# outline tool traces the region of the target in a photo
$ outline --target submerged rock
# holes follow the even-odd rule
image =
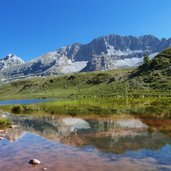
[[[40,164],[41,162],[40,161],[36,159],[33,159],[29,161],[29,164],[36,165]]]

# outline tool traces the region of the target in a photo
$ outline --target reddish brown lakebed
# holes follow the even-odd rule
[[[5,130],[0,132],[0,137],[4,137],[6,139],[0,141],[0,171],[35,171],[42,170],[42,168],[46,168],[51,171],[92,171],[96,170],[101,171],[119,170],[123,171],[160,170],[171,170],[171,141],[170,134],[166,134],[171,130],[165,130],[164,132],[156,126],[158,121],[167,127],[164,121],[153,120],[153,122],[149,120],[143,120],[132,118],[114,118],[116,119],[108,118],[99,119],[87,118],[79,118],[47,116],[36,117],[34,116],[11,116],[12,123],[19,125],[19,127],[3,129]],[[28,163],[32,158],[36,158],[41,161],[41,165],[33,166]]]

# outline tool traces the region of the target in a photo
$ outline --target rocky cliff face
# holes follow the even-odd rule
[[[87,44],[83,45],[78,43],[58,49],[58,51],[50,52],[31,61],[25,64],[21,59],[15,60],[10,59],[14,59],[14,55],[10,55],[2,60],[0,60],[0,64],[1,78],[10,79],[14,79],[20,77],[49,75],[69,73],[74,72],[86,71],[104,70],[116,68],[122,68],[136,66],[141,64],[143,60],[143,55],[150,55],[150,57],[154,57],[159,52],[166,48],[171,47],[171,39],[159,39],[151,35],[147,35],[138,37],[130,36],[121,36],[113,34],[111,35],[100,37]],[[3,62],[7,60],[9,62]]]

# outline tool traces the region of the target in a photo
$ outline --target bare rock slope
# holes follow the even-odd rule
[[[113,34],[106,36],[100,37],[95,39],[89,43],[84,45],[77,43],[64,47],[52,52],[43,55],[26,63],[16,56],[11,54],[4,58],[5,59],[0,59],[0,78],[8,80],[25,77],[36,76],[56,75],[75,72],[86,71],[84,72],[99,70],[104,70],[116,68],[126,68],[140,65],[142,63],[144,55],[149,55],[151,58],[158,54],[161,51],[171,46],[171,39],[159,39],[151,35],[147,35],[138,37],[130,36],[121,36]]]

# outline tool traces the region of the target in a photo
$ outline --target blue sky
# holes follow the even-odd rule
[[[133,35],[137,36],[147,34],[152,34],[160,38],[164,37],[168,38],[171,37],[171,0],[0,0],[0,58],[10,53],[14,53],[27,61],[45,53],[75,42],[86,43],[99,36],[105,35],[113,33],[123,35]]]

